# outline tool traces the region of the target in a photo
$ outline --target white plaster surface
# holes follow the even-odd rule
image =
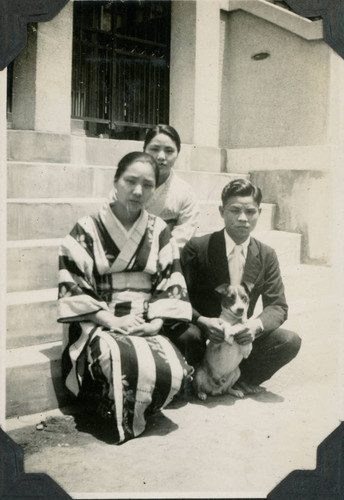
[[[246,12],[236,11],[227,14],[225,33],[223,70],[222,74],[220,132],[220,146],[233,148],[281,146],[318,145],[326,143],[328,122],[330,74],[329,65],[330,48],[321,40],[307,41],[288,31]],[[262,53],[270,54],[266,59],[255,60],[251,57]]]

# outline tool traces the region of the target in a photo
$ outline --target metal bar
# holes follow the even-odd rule
[[[159,123],[160,121],[160,106],[161,88],[161,69],[159,66],[157,69],[157,103],[156,118],[156,122]]]
[[[115,49],[116,54],[128,56],[131,58],[138,58],[148,60],[156,61],[160,61],[165,58],[159,57],[157,57],[149,55],[132,53],[132,52],[121,49]]]
[[[112,128],[112,124],[115,120],[117,116],[119,107],[118,106],[118,73],[117,60],[115,52],[116,47],[115,32],[117,26],[118,12],[118,7],[114,4],[111,11],[111,31],[112,41],[111,45],[112,53],[111,51],[110,76],[110,97],[109,108],[110,128]]]
[[[147,114],[148,122],[151,122],[152,124],[151,115],[151,101],[152,103],[151,95],[151,91],[152,93],[150,82],[151,84],[151,78],[152,68],[150,64],[148,66],[148,72],[147,70],[148,76],[147,88],[148,98],[148,105]]]
[[[110,120],[106,119],[104,119],[96,117],[91,117],[83,116],[82,119],[87,122],[101,123],[108,124],[110,123]]]
[[[155,124],[151,123],[141,123],[126,121],[117,121],[117,120],[113,123],[115,123],[115,125],[123,126],[127,126],[139,128],[150,128]]]
[[[143,90],[142,94],[143,98],[143,108],[142,119],[144,120],[146,117],[146,107],[147,103],[146,96],[147,96],[146,89],[147,85],[146,80],[146,75],[147,65],[145,62],[143,65]]]
[[[144,44],[162,48],[167,48],[167,44],[165,44],[158,42],[140,38],[123,35],[115,34],[115,37],[118,39],[131,41]]]
[[[136,122],[139,121],[138,118],[138,111],[139,99],[137,99],[137,93],[138,95],[137,88],[137,77],[136,79],[137,73],[137,65],[136,61],[134,61],[133,66],[133,77],[132,82],[133,82],[132,86],[133,90],[133,102],[132,117],[132,121]]]
[[[153,63],[153,86],[152,84],[153,92],[153,123],[156,124],[156,95],[157,91],[156,74],[156,67]]]
[[[133,64],[129,64],[129,81],[130,83],[129,88],[130,90],[128,106],[129,112],[128,117],[130,121],[135,122],[134,112],[135,106],[135,89],[133,84],[134,80],[134,68]]]

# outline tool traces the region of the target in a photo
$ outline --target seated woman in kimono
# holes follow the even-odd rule
[[[86,216],[80,219],[60,246],[59,295],[59,314],[58,321],[69,325],[64,344],[62,363],[67,388],[76,395],[87,393],[86,385],[97,389],[98,408],[102,415],[113,421],[117,444],[140,435],[145,430],[147,410],[161,409],[168,404],[180,389],[184,377],[192,373],[192,369],[168,338],[172,336],[175,329],[187,327],[192,312],[179,262],[179,251],[166,223],[158,217],[147,213],[144,207],[154,191],[159,179],[159,170],[154,159],[144,152],[134,152],[128,154],[119,162],[114,181],[116,198],[103,206],[97,215]]]
[[[144,143],[144,151],[153,156],[157,162],[159,167],[159,181],[156,189],[153,195],[148,202],[146,207],[148,211],[160,217],[169,225],[172,235],[176,240],[180,249],[196,233],[199,214],[199,207],[194,193],[190,185],[184,181],[172,170],[181,148],[181,141],[179,135],[175,129],[168,125],[158,125],[147,132]]]

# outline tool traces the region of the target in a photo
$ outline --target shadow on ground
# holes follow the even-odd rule
[[[27,456],[41,452],[44,448],[51,447],[69,447],[77,444],[80,445],[85,444],[85,440],[78,432],[75,426],[74,418],[70,415],[65,415],[67,416],[50,417],[33,425],[24,427],[8,432],[10,436],[16,443],[20,445],[26,457]]]
[[[97,413],[90,411],[90,407],[80,402],[80,404],[64,409],[64,415],[49,417],[32,425],[9,432],[10,436],[21,446],[26,456],[41,452],[46,447],[69,447],[86,445],[95,439],[108,444],[116,444],[118,437],[115,432],[116,427],[112,419],[107,420],[100,417]],[[189,404],[195,406],[204,406],[209,409],[222,406],[229,407],[240,403],[241,400],[229,395],[210,397],[204,402],[199,400],[194,394],[180,393],[165,409],[179,409]],[[140,439],[155,436],[164,436],[178,430],[178,425],[162,412],[158,411],[152,414],[147,415],[147,426]],[[251,395],[246,397],[262,403],[282,403],[285,398],[267,390],[257,394]]]
[[[196,405],[205,406],[209,408],[213,408],[220,405],[223,406],[232,406],[237,403],[241,401],[240,399],[228,394],[223,395],[219,396],[209,396],[206,401],[202,401],[193,394],[187,395],[182,394],[178,396],[168,405],[167,409],[179,409],[187,404],[191,404]],[[258,402],[265,403],[280,403],[284,401],[283,397],[268,390],[261,391],[263,392],[255,394],[246,395],[245,399],[252,399]]]
[[[26,456],[42,452],[44,448],[65,447],[71,448],[74,446],[81,447],[91,442],[95,439],[103,442],[107,444],[115,444],[118,438],[115,432],[115,426],[113,420],[106,420],[93,413],[83,413],[78,409],[72,414],[67,414],[60,416],[49,417],[42,421],[37,421],[37,423],[8,432],[10,436],[22,449]],[[178,429],[178,425],[162,413],[158,412],[148,416],[146,429],[141,437],[158,436],[164,436]]]
[[[158,412],[153,415],[151,415],[147,421],[147,426],[145,431],[140,437],[140,439],[147,437],[156,436],[164,436],[168,434],[177,430],[180,427],[170,419],[164,414],[162,412]]]
[[[281,403],[285,401],[285,398],[281,396],[270,391],[267,390],[260,393],[250,395],[249,398],[254,400],[258,402],[267,403]]]

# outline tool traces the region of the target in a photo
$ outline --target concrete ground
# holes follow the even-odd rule
[[[91,431],[80,417],[72,417],[57,411],[9,420],[6,429],[9,435],[25,449],[25,472],[45,472],[74,498],[97,498],[107,494],[107,498],[134,497],[242,497],[264,497],[291,471],[297,469],[314,469],[316,465],[316,452],[318,444],[339,425],[339,393],[340,331],[339,318],[340,304],[329,297],[325,301],[321,299],[307,311],[307,302],[291,305],[288,327],[297,330],[304,340],[298,357],[265,384],[266,392],[256,396],[238,400],[230,396],[213,398],[204,403],[192,398],[188,401],[181,398],[174,401],[162,412],[152,417],[143,436],[118,446],[107,443],[105,433]],[[42,430],[35,430],[40,420],[44,422]]]

